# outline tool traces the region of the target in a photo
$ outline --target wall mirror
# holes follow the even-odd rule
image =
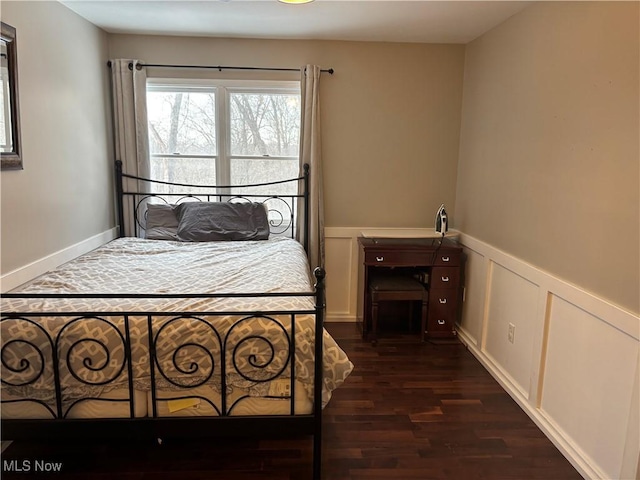
[[[0,164],[2,170],[14,170],[23,168],[21,153],[18,90],[17,53],[16,42],[16,29],[10,25],[0,22],[1,26],[0,43],[0,79],[1,83],[0,94],[0,100],[2,107],[0,114]]]

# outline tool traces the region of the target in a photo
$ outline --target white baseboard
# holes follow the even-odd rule
[[[38,260],[0,276],[0,292],[6,292],[23,284],[44,273],[61,265],[118,237],[118,228],[113,228],[99,234],[51,254]]]
[[[339,322],[352,323],[356,323],[356,317],[347,313],[343,314],[339,313],[327,313],[325,320],[326,323],[335,323]]]

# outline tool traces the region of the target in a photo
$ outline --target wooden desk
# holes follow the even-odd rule
[[[442,239],[438,238],[376,238],[358,237],[359,261],[357,322],[365,339],[371,328],[371,302],[369,290],[370,277],[374,274],[402,274],[428,277],[426,284],[429,292],[427,326],[426,331],[421,333],[421,338],[430,337],[448,338],[456,336],[455,324],[461,302],[462,258],[462,248],[453,240],[446,238]]]

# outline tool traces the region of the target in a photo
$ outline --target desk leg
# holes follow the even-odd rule
[[[426,298],[422,300],[421,321],[421,341],[425,343],[425,335],[427,327],[428,304],[428,300]]]
[[[378,315],[378,302],[376,297],[372,295],[371,304],[372,308],[371,309],[371,322],[372,326],[371,341],[373,344],[377,343],[377,337]]]

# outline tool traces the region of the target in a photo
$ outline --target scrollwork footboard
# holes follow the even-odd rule
[[[2,370],[2,402],[5,406],[2,417],[20,418],[20,409],[27,418],[48,416],[25,405],[36,404],[44,408],[52,419],[74,418],[74,412],[81,410],[76,407],[84,402],[128,402],[133,405],[133,379],[131,363],[130,331],[128,317],[88,316],[73,316],[39,317],[9,316],[2,319],[0,324],[3,341],[1,350]],[[115,389],[129,390],[130,398],[109,397],[105,394]],[[21,403],[21,409],[14,408]],[[13,408],[7,409],[13,403]]]
[[[323,376],[323,337],[324,289],[321,275],[314,293],[274,293],[255,296],[315,296],[316,304],[308,310],[196,312],[62,312],[4,311],[0,320],[0,338],[2,425],[3,440],[116,438],[156,438],[164,436],[215,437],[259,436],[268,433],[313,436],[314,450],[313,476],[320,479]],[[286,406],[275,414],[252,413],[243,406],[257,399],[269,401]],[[78,299],[83,296],[30,295],[6,294],[7,299],[51,298]],[[298,409],[299,398],[306,398],[308,409]],[[200,410],[187,410],[187,405],[203,405]],[[224,295],[209,294],[204,297],[228,297]]]
[[[192,398],[208,404],[218,416],[231,416],[239,403],[248,398],[290,400],[289,415],[296,414],[294,401],[296,397],[296,366],[313,363],[312,344],[297,351],[296,337],[311,338],[308,333],[314,329],[313,319],[308,312],[299,315],[275,315],[257,314],[237,317],[224,314],[214,315],[96,315],[31,318],[10,316],[2,319],[1,325],[4,342],[1,349],[2,371],[2,402],[6,404],[37,403],[49,412],[45,417],[59,419],[83,416],[77,407],[84,402],[116,402],[129,404],[129,413],[116,415],[135,417],[137,391],[148,392],[150,409],[145,413],[151,417],[161,416],[157,408],[158,403]],[[213,398],[203,396],[201,386],[218,394]],[[302,379],[312,393],[313,377]],[[96,416],[108,417],[114,414],[107,409],[102,413],[97,411]],[[308,374],[308,368],[298,367]]]
[[[236,405],[248,398],[290,399],[290,415],[296,414],[294,403],[295,395],[296,347],[296,316],[278,318],[266,315],[252,315],[231,319],[227,316],[214,317],[190,316],[185,315],[168,319],[148,318],[152,363],[149,371],[151,403],[149,415],[155,417],[159,416],[158,406],[159,402],[174,402],[187,399],[196,399],[209,405],[218,416],[233,416]],[[217,394],[213,398],[202,396],[204,389],[199,387],[206,387]],[[300,318],[310,327],[309,319]]]

